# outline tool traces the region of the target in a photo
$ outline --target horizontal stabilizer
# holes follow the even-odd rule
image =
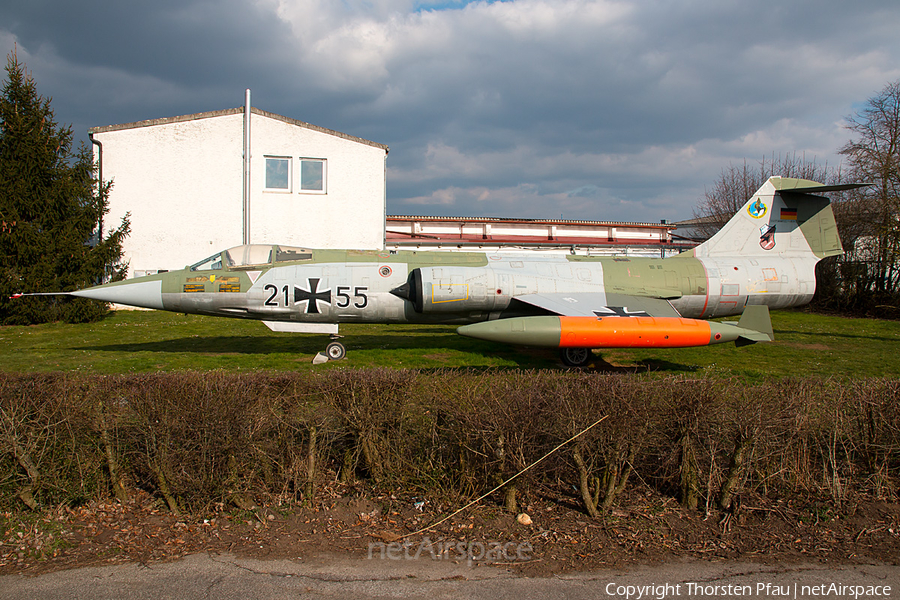
[[[780,178],[773,178],[772,183],[776,191],[805,194],[813,194],[815,195],[835,191],[843,191],[865,187],[873,185],[872,183],[850,183],[830,185],[824,185],[817,182],[802,179]]]

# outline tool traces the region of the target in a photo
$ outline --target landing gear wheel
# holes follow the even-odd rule
[[[346,353],[346,349],[341,343],[336,341],[333,341],[326,346],[325,353],[329,360],[339,360],[345,358]]]
[[[587,366],[593,358],[593,354],[590,348],[564,348],[560,350],[560,357],[562,361],[566,366],[579,368]]]

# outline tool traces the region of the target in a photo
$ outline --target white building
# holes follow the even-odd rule
[[[104,180],[113,182],[106,223],[118,223],[127,212],[131,215],[131,233],[123,245],[131,276],[176,269],[244,241],[244,108],[233,109],[94,128],[89,131]],[[249,241],[318,248],[383,249],[384,243],[387,146],[253,108],[250,115]]]

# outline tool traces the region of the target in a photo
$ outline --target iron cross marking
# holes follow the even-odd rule
[[[608,317],[649,317],[650,315],[645,311],[638,311],[630,312],[627,307],[607,306],[600,310],[593,310],[594,314],[599,318]]]
[[[321,292],[317,291],[320,278],[308,278],[309,291],[301,289],[295,286],[294,291],[294,302],[298,303],[303,301],[307,301],[307,305],[306,314],[314,313],[316,314],[320,313],[317,302],[322,301],[331,304],[331,290],[329,289]]]

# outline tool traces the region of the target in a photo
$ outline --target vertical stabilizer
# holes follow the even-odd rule
[[[693,250],[692,255],[696,257],[781,257],[785,258],[814,257],[818,260],[826,257],[843,253],[829,199],[819,195],[827,192],[855,188],[865,184],[852,184],[828,186],[810,180],[771,177],[713,237]]]

